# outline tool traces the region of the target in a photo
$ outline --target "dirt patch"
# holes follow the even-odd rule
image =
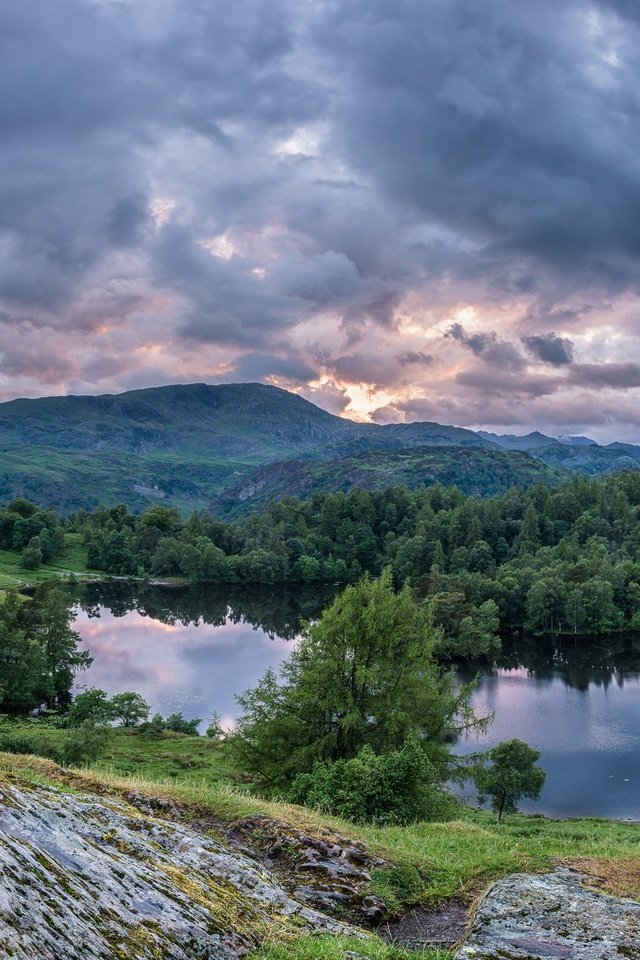
[[[419,949],[431,946],[443,949],[450,949],[461,940],[465,933],[470,911],[469,905],[459,900],[450,900],[431,908],[416,908],[409,911],[397,920],[383,923],[376,931],[387,942],[401,944],[406,947]]]
[[[589,886],[617,896],[640,900],[640,857],[624,859],[584,858],[569,858],[557,861],[561,865],[585,876],[585,884]]]

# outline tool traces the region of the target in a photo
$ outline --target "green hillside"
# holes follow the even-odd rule
[[[560,468],[550,467],[524,452],[436,446],[432,447],[415,447],[391,451],[374,449],[328,462],[301,460],[274,463],[256,470],[212,501],[209,508],[217,516],[232,517],[252,512],[283,496],[309,497],[318,492],[348,492],[356,487],[371,490],[407,485],[410,489],[439,482],[447,486],[455,485],[466,494],[484,496],[504,492],[513,486],[527,487],[541,479],[550,485],[568,477],[568,473]]]
[[[54,505],[64,512],[122,502],[139,512],[159,502],[186,512],[204,508],[228,491],[223,510],[234,510],[244,491],[257,484],[261,489],[250,494],[253,507],[288,492],[303,493],[315,490],[347,490],[358,484],[370,488],[400,483],[412,486],[438,479],[472,493],[493,493],[541,478],[553,481],[568,470],[595,475],[640,467],[640,448],[630,444],[572,445],[536,433],[523,438],[485,434],[432,422],[382,425],[354,422],[328,413],[303,398],[276,387],[257,383],[210,385],[200,383],[137,390],[115,395],[19,399],[0,404],[0,506],[21,495],[43,506]],[[271,464],[266,472],[254,472]]]
[[[118,395],[54,397],[31,400],[21,399],[0,404],[0,504],[22,495],[42,505],[54,505],[64,511],[120,502],[140,511],[160,501],[187,511],[205,507],[214,495],[231,486],[257,466],[294,457],[332,458],[331,451],[388,447],[398,449],[418,442],[489,447],[489,443],[470,431],[433,424],[389,425],[359,424],[332,415],[295,394],[264,384],[235,384],[223,385],[189,384],[132,391]]]

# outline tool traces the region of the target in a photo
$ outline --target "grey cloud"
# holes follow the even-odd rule
[[[514,398],[521,396],[529,396],[538,397],[558,392],[565,383],[561,378],[549,376],[541,376],[512,371],[507,369],[501,370],[489,367],[481,367],[462,371],[456,375],[455,380],[457,384],[471,388],[474,392],[488,396],[492,395],[510,396]]]
[[[396,356],[397,361],[403,366],[417,364],[429,366],[433,363],[435,359],[433,355],[420,351],[404,351]]]
[[[468,334],[461,323],[457,322],[450,326],[445,336],[461,343],[470,349],[474,354],[479,355],[483,353],[489,346],[493,346],[497,341],[497,334],[494,332],[485,333],[479,332]]]
[[[573,359],[573,342],[568,338],[558,336],[553,332],[542,335],[534,335],[521,338],[524,344],[533,356],[545,363],[552,365],[559,366],[570,364]]]
[[[468,333],[460,322],[453,323],[446,333],[445,337],[457,341],[467,348],[475,355],[482,358],[485,362],[491,365],[518,369],[524,366],[524,359],[511,343],[500,339],[495,331],[485,332],[476,332]]]
[[[575,364],[571,369],[571,381],[582,386],[587,386],[600,389],[605,388],[630,389],[640,387],[640,365],[636,363],[601,363],[597,364]]]
[[[249,353],[242,356],[235,365],[231,373],[223,379],[230,381],[259,381],[274,376],[284,377],[288,380],[297,384],[303,384],[316,378],[317,372],[306,361],[292,354],[284,357],[257,353]]]
[[[323,60],[337,73],[336,83],[349,92],[336,100],[333,130],[335,147],[386,196],[474,241],[468,260],[486,271],[489,262],[513,277],[525,269],[541,288],[550,276],[566,290],[593,277],[615,289],[636,283],[639,246],[640,185],[633,171],[638,148],[637,107],[631,92],[638,86],[639,62],[633,40],[621,52],[621,60],[614,68],[601,57],[607,41],[589,33],[588,14],[593,8],[580,0],[561,5],[545,0],[533,7],[524,0],[487,0],[480,16],[474,0],[454,4],[398,2],[391,9],[385,0],[347,0],[320,8],[316,39]],[[608,8],[601,4],[599,27],[606,36]]]

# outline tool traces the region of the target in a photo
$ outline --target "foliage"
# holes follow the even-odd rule
[[[225,732],[221,724],[221,719],[220,714],[214,711],[212,715],[209,723],[204,734],[209,738],[219,740],[223,739],[225,735]]]
[[[292,802],[308,805],[322,812],[360,823],[393,823],[404,824],[422,820],[446,819],[452,812],[456,805],[452,798],[443,792],[440,775],[415,737],[409,737],[400,749],[384,755],[377,755],[368,744],[354,758],[316,765],[312,772],[299,774],[293,782],[286,797]]]
[[[97,688],[90,688],[75,695],[67,714],[67,720],[69,727],[76,727],[86,722],[91,722],[95,724],[105,724],[114,718],[113,709],[105,691]]]
[[[479,793],[479,802],[484,803],[486,799],[490,799],[492,808],[496,811],[498,824],[505,813],[516,813],[521,798],[526,797],[537,800],[545,781],[545,771],[535,765],[540,756],[540,751],[518,739],[512,739],[501,743],[487,751],[486,758],[490,763],[482,763],[475,770],[474,777]]]
[[[162,730],[166,730],[187,735],[197,736],[199,726],[203,718],[196,718],[188,721],[181,712],[175,712],[164,718],[161,714],[156,714],[152,719],[151,724],[155,729]]]
[[[66,765],[76,766],[95,762],[104,752],[109,742],[109,731],[103,726],[86,719],[74,729],[67,734],[62,749],[62,762]]]
[[[441,768],[449,758],[447,745],[463,731],[479,724],[470,707],[471,686],[455,689],[453,674],[441,672],[432,655],[438,636],[425,609],[417,604],[407,586],[395,593],[390,570],[385,570],[377,582],[366,576],[339,595],[315,625],[306,624],[299,644],[281,669],[281,683],[270,670],[256,687],[237,698],[244,711],[229,742],[240,768],[256,775],[267,786],[286,786],[300,773],[311,772],[316,763],[354,758],[366,744],[379,754],[394,751],[412,734],[418,737],[427,756]]]
[[[132,691],[126,691],[113,696],[110,702],[110,706],[113,718],[120,721],[124,727],[134,727],[147,720],[149,715],[150,709],[149,705],[140,694]]]
[[[109,732],[103,728],[86,720],[73,729],[65,732],[43,721],[21,727],[15,722],[0,717],[0,750],[12,753],[35,755],[52,759],[61,764],[76,765],[94,762],[102,756],[109,742]]]
[[[33,600],[26,600],[13,591],[9,591],[0,607],[0,710],[9,713],[26,713],[40,706],[63,707],[70,702],[70,692],[76,672],[92,663],[88,652],[78,650],[79,635],[71,628],[72,612],[70,601],[57,588],[38,594]]]
[[[184,520],[172,509],[158,505],[135,517],[123,504],[62,517],[19,500],[0,511],[0,566],[15,582],[25,577],[20,557],[33,538],[39,539],[43,552],[42,566],[28,574],[33,581],[65,571],[65,561],[79,571],[84,566],[114,575],[181,577],[195,583],[248,584],[356,582],[365,570],[374,576],[390,565],[397,585],[408,582],[432,604],[434,624],[443,627],[443,638],[437,652],[439,657],[490,656],[498,649],[500,632],[514,628],[538,634],[603,635],[616,630],[636,629],[640,623],[640,473],[634,472],[594,481],[582,476],[554,489],[540,483],[487,499],[464,496],[458,489],[437,484],[412,491],[401,488],[315,494],[307,501],[288,496],[267,506],[263,513],[229,523],[208,514],[194,514]]]

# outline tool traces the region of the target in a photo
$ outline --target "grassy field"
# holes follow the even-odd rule
[[[14,587],[19,589],[27,585],[34,585],[49,581],[59,580],[68,581],[70,577],[81,578],[94,575],[101,576],[98,572],[90,571],[87,567],[87,555],[79,534],[65,534],[65,550],[63,555],[52,562],[43,565],[36,570],[30,570],[23,567],[21,563],[21,553],[13,551],[0,550],[0,590]]]
[[[93,763],[93,768],[124,776],[133,775],[153,781],[160,781],[215,785],[224,781],[233,782],[233,772],[225,760],[223,751],[218,741],[203,737],[181,735],[170,731],[146,732],[117,728],[110,731],[106,746],[99,759]],[[0,722],[0,749],[15,749],[14,744],[18,737],[18,747],[36,755],[55,757],[60,755],[68,734],[67,730],[34,720],[21,722]]]

